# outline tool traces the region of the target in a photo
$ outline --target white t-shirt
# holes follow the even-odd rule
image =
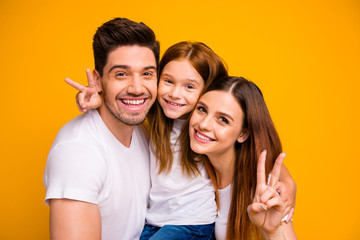
[[[218,190],[219,196],[220,206],[216,220],[215,225],[215,236],[216,240],[225,240],[226,235],[228,218],[228,214],[230,209],[231,199],[231,184],[226,187],[227,188],[219,189]]]
[[[216,216],[216,205],[214,192],[214,188],[205,168],[204,164],[197,164],[202,176],[188,177],[183,174],[180,163],[180,146],[177,140],[185,120],[175,120],[170,139],[172,145],[173,155],[173,162],[171,170],[168,174],[162,173],[159,176],[158,172],[159,168],[156,164],[156,158],[151,142],[150,160],[151,178],[150,205],[146,217],[146,222],[152,225],[161,227],[165,225],[191,225],[210,224],[215,222]]]
[[[129,149],[122,145],[111,133],[96,110],[92,110],[75,118],[65,125],[59,132],[50,150],[44,174],[44,184],[46,191],[45,203],[49,205],[49,199],[59,199],[64,198],[98,204],[101,213],[102,235],[102,240],[123,239],[138,239],[140,235],[144,225],[148,195],[150,186],[148,141],[139,128],[135,128]]]

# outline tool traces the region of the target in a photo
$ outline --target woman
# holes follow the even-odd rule
[[[238,239],[258,239],[261,232],[266,239],[281,239],[285,235],[286,239],[296,239],[291,223],[280,223],[285,208],[285,204],[276,191],[276,186],[284,154],[280,154],[273,171],[273,176],[270,180],[270,184],[266,186],[264,173],[269,174],[270,170],[274,164],[276,158],[282,151],[281,143],[272,121],[261,92],[255,84],[242,78],[232,77],[223,77],[215,80],[206,88],[188,122],[189,131],[181,136],[181,141],[183,152],[181,158],[195,161],[204,160],[207,165],[209,173],[213,180],[213,183],[219,194],[218,199],[220,206],[215,226],[215,235],[218,240],[225,239],[229,240]],[[267,153],[260,153],[266,148]],[[265,169],[265,154],[267,159]]]

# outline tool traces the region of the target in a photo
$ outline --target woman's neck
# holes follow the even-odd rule
[[[235,160],[235,152],[231,153],[233,154],[227,154],[227,156],[223,155],[219,156],[208,156],[211,163],[213,165],[216,177],[217,185],[218,188],[221,189],[225,188],[230,185],[233,181],[234,172]]]

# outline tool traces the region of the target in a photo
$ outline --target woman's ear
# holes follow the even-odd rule
[[[94,69],[93,72],[93,79],[95,87],[95,88],[98,93],[103,91],[101,81],[100,75],[96,69]]]
[[[237,140],[237,142],[242,143],[247,140],[247,139],[249,135],[249,133],[247,129],[243,129],[240,135]]]

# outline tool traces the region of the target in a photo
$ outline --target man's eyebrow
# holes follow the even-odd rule
[[[124,69],[130,69],[130,67],[126,65],[113,65],[109,70],[108,72],[110,73],[112,70],[117,68]]]
[[[154,66],[148,66],[143,69],[145,70],[152,70],[150,69],[156,70],[156,67]]]
[[[126,70],[130,69],[131,67],[127,65],[115,65],[111,67],[108,72],[110,73],[111,71],[117,68],[123,69]],[[152,69],[156,71],[156,67],[154,66],[147,66],[146,68],[145,66],[143,70],[148,70]]]

